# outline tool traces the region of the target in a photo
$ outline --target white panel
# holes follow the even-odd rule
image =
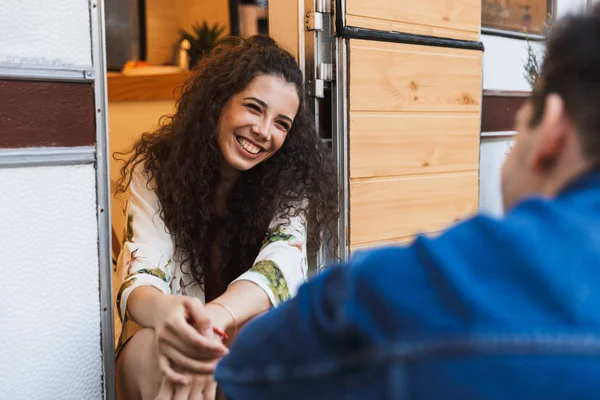
[[[85,0],[0,0],[0,63],[27,64],[61,67],[81,67],[86,68],[91,66],[91,43],[89,2]]]
[[[493,138],[487,138],[483,137],[481,142],[480,153],[480,211],[494,215],[501,216],[503,213],[503,208],[501,190],[501,172],[503,163],[513,143],[513,137]]]
[[[570,13],[577,13],[583,11],[586,7],[588,3],[588,0],[557,0],[557,8],[556,13],[559,18],[566,15]]]
[[[511,39],[502,37],[482,34],[481,39],[485,48],[483,55],[483,89],[490,90],[527,91],[531,89],[524,75],[525,71],[524,65],[527,59],[527,52],[526,41],[521,39]],[[539,42],[531,42],[533,48],[541,62],[544,50],[544,45]]]
[[[102,399],[102,358],[101,354],[97,219],[96,214],[96,172],[93,165],[0,169],[0,221],[0,343],[0,399],[22,400],[49,399]]]
[[[531,89],[524,76],[524,65],[527,59],[527,54],[526,41],[523,39],[511,39],[498,36],[482,34],[481,39],[484,45],[485,49],[483,57],[483,88],[493,90],[528,91]],[[587,4],[587,0],[557,0],[557,8],[556,13],[558,18],[562,17],[569,13],[583,11]],[[538,59],[541,63],[544,50],[544,46],[543,42],[531,42],[534,50],[538,56]]]

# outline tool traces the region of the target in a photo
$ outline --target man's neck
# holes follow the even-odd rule
[[[543,188],[543,194],[551,197],[555,197],[573,182],[582,176],[590,172],[594,169],[594,164],[581,160],[582,161],[569,163],[570,164],[562,167],[556,167],[553,176],[549,179],[547,181]]]

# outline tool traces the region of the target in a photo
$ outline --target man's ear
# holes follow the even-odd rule
[[[566,146],[572,125],[566,112],[564,101],[558,94],[549,94],[545,99],[543,115],[538,125],[534,128],[535,132],[535,137],[531,155],[529,162],[530,166],[533,170],[541,172],[552,166],[564,150]]]

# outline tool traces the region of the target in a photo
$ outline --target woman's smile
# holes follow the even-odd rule
[[[248,139],[244,137],[235,135],[236,140],[239,145],[238,149],[242,155],[253,159],[259,157],[261,152],[265,151],[255,143]]]

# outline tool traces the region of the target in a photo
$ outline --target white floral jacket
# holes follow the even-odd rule
[[[176,262],[174,256],[175,250],[173,238],[166,230],[164,223],[158,214],[159,202],[155,192],[147,187],[147,180],[140,174],[134,174],[130,187],[126,210],[127,220],[122,247],[117,263],[115,303],[118,314],[123,326],[122,332],[116,332],[120,345],[130,338],[140,327],[127,318],[127,299],[135,288],[146,285],[153,286],[166,294],[195,296],[204,302],[204,288],[193,280],[191,276],[182,272],[180,263]],[[294,296],[298,288],[307,278],[307,265],[306,242],[307,237],[306,221],[303,216],[290,217],[290,223],[275,230],[281,220],[277,219],[272,221],[262,248],[252,266],[234,281],[245,280],[252,281],[264,290],[274,306]]]

